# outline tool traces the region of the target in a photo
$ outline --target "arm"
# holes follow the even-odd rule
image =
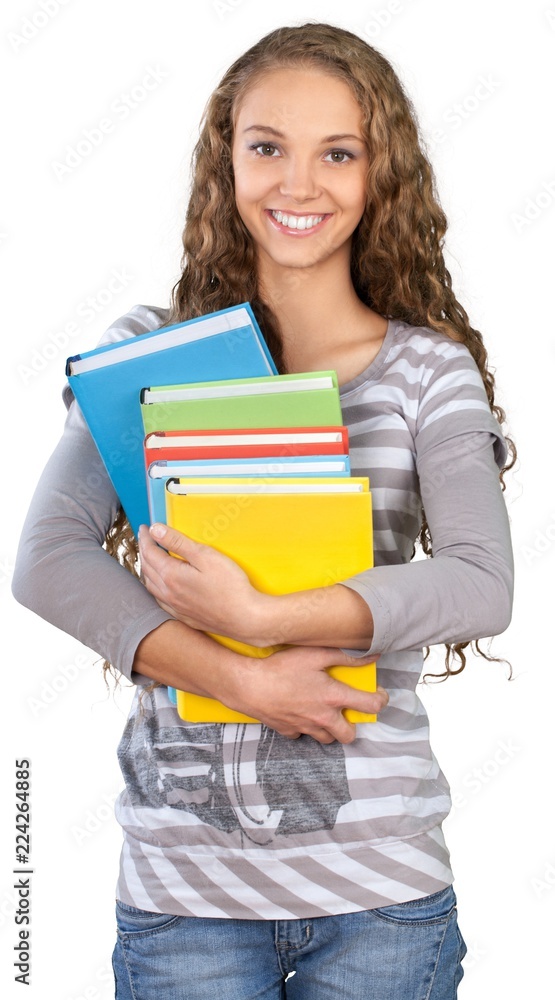
[[[374,654],[444,642],[464,641],[502,632],[509,623],[512,598],[512,556],[508,520],[493,449],[493,437],[488,431],[479,431],[434,444],[419,456],[418,470],[435,557],[406,564],[376,567],[341,584],[277,597],[259,594],[231,560],[173,531],[160,542],[193,562],[191,567],[170,558],[145,537],[141,541],[148,587],[162,605],[199,626],[261,646],[282,642],[366,650]]]
[[[192,627],[235,638],[260,648],[285,643],[340,647],[361,645],[369,646],[373,632],[372,615],[365,601],[356,592],[337,585],[278,596],[264,594],[253,587],[246,574],[235,562],[212,547],[197,542],[174,529],[157,523],[149,529],[142,525],[139,536],[142,570],[146,586],[164,609]],[[169,551],[180,556],[179,560],[167,555]]]
[[[356,728],[343,717],[342,709],[347,707],[371,714],[381,712],[389,700],[386,692],[380,686],[375,694],[369,694],[336,681],[327,672],[327,668],[336,665],[358,666],[373,658],[355,659],[330,647],[291,647],[262,659],[242,656],[224,647],[205,635],[177,621],[170,621],[150,633],[139,645],[135,659],[136,667],[142,674],[182,690],[217,698],[229,707],[259,720],[283,735],[294,739],[304,733],[325,744],[336,740],[348,744],[356,738]]]
[[[118,500],[78,405],[74,402],[70,387],[66,384],[62,395],[69,411],[63,435],[39,481],[22,530],[12,585],[13,594],[19,602],[59,628],[74,636],[115,665],[123,675],[135,681],[141,678],[132,675],[134,652],[142,637],[172,616],[151,601],[139,581],[107,554],[102,548],[107,530],[112,525],[119,507]],[[168,320],[167,310],[152,306],[136,305],[110,325],[99,344],[115,342],[156,329]]]
[[[353,589],[373,608],[375,625],[371,651],[385,652],[445,642],[462,642],[498,634],[507,629],[511,616],[513,593],[513,559],[508,517],[499,481],[499,472],[494,455],[492,434],[481,432],[462,436],[453,453],[452,441],[435,445],[419,462],[420,482],[424,485],[425,509],[433,546],[433,558],[417,560],[405,566],[383,566],[346,581],[345,586]]]
[[[294,623],[289,641],[299,644],[318,642],[380,653],[413,648],[444,642],[460,642],[497,634],[507,628],[511,613],[513,585],[513,563],[508,519],[490,434],[482,432],[468,435],[453,456],[452,442],[438,444],[421,459],[418,470],[433,547],[433,558],[417,560],[409,564],[375,567],[331,589],[315,607],[314,613],[301,622],[294,609],[313,594],[289,595],[279,604],[273,602],[268,620],[277,624],[280,619]],[[346,590],[361,597],[372,620],[372,630],[365,629],[364,611],[344,600],[340,593]],[[348,633],[356,640],[343,641]]]
[[[13,594],[19,602],[59,628],[72,635],[113,663],[126,678],[131,678],[135,649],[145,635],[172,617],[155,603],[138,579],[117,563],[102,547],[106,533],[113,522],[118,508],[117,498],[78,405],[71,403],[63,435],[39,481],[24,524],[18,550],[12,585]]]
[[[110,660],[125,676],[136,682],[159,681],[194,693],[216,697],[240,711],[261,719],[284,735],[296,736],[304,732],[323,742],[350,742],[356,733],[340,712],[346,706],[370,713],[380,710],[388,699],[384,692],[370,696],[340,683],[326,674],[326,666],[355,662],[334,650],[287,650],[272,657],[272,663],[251,660],[228,650],[201,632],[173,619],[170,613],[162,609],[140,581],[121,566],[101,546],[118,508],[117,498],[77,404],[71,404],[64,434],[41,478],[24,524],[13,581],[13,595],[24,605]]]

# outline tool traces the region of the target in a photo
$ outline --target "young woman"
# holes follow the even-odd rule
[[[429,746],[427,716],[415,692],[427,644],[447,643],[446,672],[462,667],[468,642],[505,630],[511,613],[512,565],[508,524],[499,479],[509,455],[481,336],[455,297],[441,251],[447,223],[436,198],[432,170],[420,147],[412,108],[388,61],[354,34],[325,24],[275,30],[236,61],[210,99],[194,160],[193,186],[184,233],[183,271],[168,310],[137,306],[110,328],[105,340],[120,339],[243,301],[251,301],[281,372],[337,370],[354,475],[369,475],[373,494],[376,568],[334,586],[275,597],[259,593],[233,561],[162,526],[140,529],[141,581],[124,570],[102,547],[108,531],[108,547],[130,566],[137,550],[79,409],[66,389],[67,427],[33,499],[21,542],[13,590],[18,600],[99,651],[138,688],[118,753],[126,785],[116,809],[125,836],[117,893],[116,997],[137,1000],[293,998],[297,1000],[450,1000],[455,997],[465,948],[458,929],[449,858],[440,827],[449,809],[449,788]],[[262,721],[260,725],[190,725],[179,719],[165,685],[213,696]],[[333,663],[368,663],[379,654],[380,689],[373,695],[346,687],[326,673]],[[205,634],[210,631],[266,647],[278,639],[290,647],[260,663],[224,648]],[[379,714],[377,723],[353,727],[342,715],[345,706]],[[411,561],[418,536],[432,558]],[[75,486],[85,479],[88,497]]]

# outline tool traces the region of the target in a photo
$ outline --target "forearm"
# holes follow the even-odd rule
[[[360,662],[332,649],[291,647],[264,658],[242,656],[226,648],[207,636],[175,620],[164,623],[143,639],[137,650],[134,663],[134,676],[143,683],[149,679],[195,694],[215,698],[232,709],[259,720],[282,735],[295,738],[304,733],[323,743],[337,740],[349,744],[356,736],[355,726],[346,720],[342,710],[347,707],[371,715],[382,710],[388,702],[388,694],[380,686],[375,693],[369,693],[338,681],[329,675],[327,668],[337,664],[360,666]]]
[[[490,435],[481,433],[464,436],[457,448],[448,440],[419,458],[418,468],[433,547],[433,558],[416,560],[406,565],[383,565],[345,581],[372,609],[374,620],[373,650],[382,653],[442,643],[464,642],[498,634],[506,629],[510,621],[513,591],[513,563],[509,524]]]
[[[133,662],[132,679],[143,682],[153,680],[174,688],[202,696],[215,697],[228,704],[236,697],[237,680],[240,670],[242,657],[205,634],[173,619],[161,624],[142,639],[137,648]]]
[[[509,579],[503,577],[493,568],[467,563],[462,559],[440,556],[431,559],[420,560],[404,565],[381,567],[347,583],[373,608],[375,625],[374,636],[370,651],[384,653],[427,646],[436,644],[465,642],[498,634],[506,629],[510,620],[512,593]]]
[[[380,653],[421,647],[444,642],[461,642],[497,634],[505,630],[510,620],[511,592],[510,580],[484,566],[468,563],[459,558],[440,557],[399,565],[379,567],[339,585],[262,600],[253,621],[257,629],[256,637],[245,639],[260,647],[283,642],[298,645],[319,645]]]
[[[472,449],[463,450],[457,463],[447,464],[447,445],[419,464],[424,486],[431,482],[434,489],[426,488],[426,512],[433,539],[434,557],[405,564],[377,566],[339,584],[319,590],[257,600],[254,617],[258,645],[278,640],[299,644],[323,643],[349,649],[363,649],[378,653],[417,648],[438,643],[467,641],[501,633],[509,623],[512,603],[513,569],[509,526],[489,434],[471,436]]]
[[[13,593],[19,602],[56,627],[71,635],[111,663],[127,678],[131,677],[134,653],[142,638],[172,617],[158,606],[140,582],[98,546],[96,550],[85,547],[78,553],[71,551],[70,542],[64,546],[61,542],[49,552],[40,553],[35,547],[26,555],[22,553],[14,574]]]
[[[458,463],[446,464],[453,447],[449,441],[421,457],[418,465],[434,549],[434,558],[390,565],[378,565],[338,584],[278,596],[262,593],[251,584],[247,575],[232,559],[164,525],[152,528],[159,547],[145,530],[141,537],[141,558],[146,585],[164,609],[191,627],[226,636],[263,648],[281,643],[299,646],[319,646],[376,653],[417,648],[436,643],[466,641],[498,633],[508,626],[512,596],[512,558],[508,522],[489,433],[468,435]],[[181,559],[174,559],[167,552],[179,553]]]
[[[282,643],[301,645],[318,645],[338,648],[367,649],[372,645],[374,629],[372,612],[362,596],[340,584],[277,596],[260,595],[256,609],[248,625],[253,634],[247,640],[260,647]]]

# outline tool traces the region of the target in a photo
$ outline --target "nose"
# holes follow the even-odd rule
[[[280,186],[280,193],[285,197],[300,203],[319,196],[320,190],[315,174],[315,167],[307,158],[295,156],[288,158],[284,162]]]

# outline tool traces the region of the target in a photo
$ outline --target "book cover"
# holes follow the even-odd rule
[[[270,454],[278,457],[334,454],[347,455],[349,450],[348,429],[344,426],[330,427],[316,427],[248,429],[225,428],[217,430],[189,429],[152,432],[145,437],[144,445],[146,470],[154,461],[179,461],[236,457],[265,457]]]
[[[140,407],[140,390],[147,383],[175,381],[176,376],[193,383],[215,378],[228,378],[274,374],[276,370],[250,306],[244,304],[115,343],[68,359],[66,369],[69,382],[135,534],[141,523],[148,523],[149,517],[143,450],[144,435]]]
[[[350,476],[350,461],[347,455],[326,455],[284,456],[269,456],[257,458],[231,456],[220,459],[202,459],[195,461],[156,461],[151,463],[147,471],[147,484],[151,524],[158,520],[165,523],[166,513],[165,485],[170,478],[181,477],[259,477],[266,480],[276,476],[293,476],[297,477],[310,476]]]
[[[315,479],[304,480],[278,479],[273,484],[244,480],[169,480],[166,485],[167,523],[197,541],[212,545],[235,560],[245,571],[254,586],[267,593],[278,594],[311,589],[338,583],[372,566],[372,510],[368,479],[361,477],[346,479]],[[179,714],[189,722],[254,722],[258,721],[234,711],[215,700],[179,691],[177,697]],[[333,676],[347,684],[368,691],[376,690],[376,664],[357,667],[338,666],[329,669]],[[281,647],[259,649],[226,637],[214,635],[216,640],[246,656],[266,657]],[[374,722],[376,717],[347,709],[344,714],[352,722]]]
[[[267,377],[231,378],[209,382],[145,388],[140,396],[145,435],[154,431],[191,429],[254,428],[340,425],[342,419],[336,372],[310,372]]]

